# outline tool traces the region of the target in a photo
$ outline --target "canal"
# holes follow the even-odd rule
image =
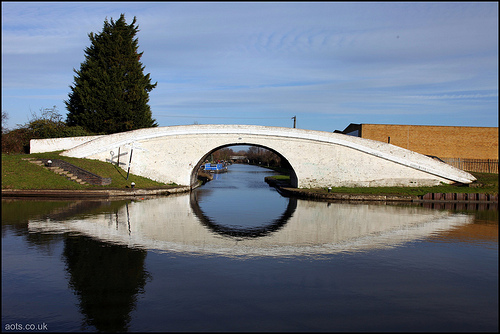
[[[162,331],[297,331],[308,332],[331,331],[447,331],[459,332],[498,331],[498,209],[462,211],[435,209],[412,205],[322,202],[283,197],[263,181],[273,171],[254,166],[234,164],[228,171],[189,194],[127,200],[24,200],[2,199],[2,331]]]

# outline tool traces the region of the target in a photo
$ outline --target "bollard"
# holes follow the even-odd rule
[[[135,183],[133,182],[131,182],[131,188],[134,188],[135,187]]]
[[[52,162],[53,161],[49,160],[47,162],[47,167],[51,167],[52,166]]]
[[[328,187],[328,193],[331,193],[332,188],[330,187]]]

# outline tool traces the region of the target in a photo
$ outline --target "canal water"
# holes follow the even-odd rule
[[[214,180],[188,194],[128,200],[2,200],[2,331],[204,331],[451,331],[455,332],[498,331],[498,207],[485,210],[449,210],[410,205],[322,202],[283,197],[263,180],[273,171],[248,165],[231,165],[227,173],[216,175]]]

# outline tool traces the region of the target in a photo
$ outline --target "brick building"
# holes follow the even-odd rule
[[[357,124],[351,123],[345,130],[335,132],[388,143],[426,155],[436,157],[459,168],[472,171],[498,172],[498,162],[499,148],[498,144],[499,134],[498,127],[477,127],[443,126],[396,125],[380,124]]]

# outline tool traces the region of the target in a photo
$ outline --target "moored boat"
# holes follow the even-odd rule
[[[203,165],[202,164],[201,168],[208,172],[213,173],[222,173],[227,172],[227,167],[225,163],[207,163]]]

